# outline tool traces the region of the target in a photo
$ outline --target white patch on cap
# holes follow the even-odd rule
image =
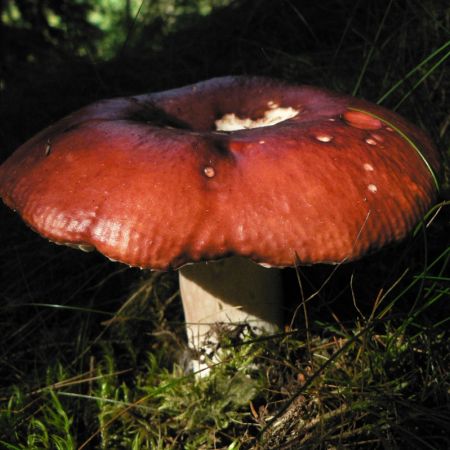
[[[320,141],[325,143],[330,142],[333,138],[332,136],[323,134],[321,135],[316,135],[315,138]]]
[[[372,165],[367,163],[366,163],[363,165],[364,169],[364,170],[369,171],[374,171],[374,169]]]
[[[372,184],[369,184],[368,186],[368,190],[373,193],[377,192],[377,190],[378,190],[376,185]]]
[[[274,107],[270,106],[271,109],[265,111],[264,116],[254,120],[250,118],[241,118],[232,113],[226,114],[221,118],[215,121],[216,131],[233,131],[271,126],[297,116],[300,111],[291,107],[283,108],[275,105]]]
[[[215,176],[215,172],[214,168],[210,166],[206,166],[203,170],[205,175],[209,178],[211,178]]]
[[[374,139],[370,138],[366,138],[365,141],[367,144],[372,145],[377,145],[377,143]]]

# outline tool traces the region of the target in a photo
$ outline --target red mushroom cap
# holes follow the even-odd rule
[[[58,243],[94,247],[110,258],[135,266],[163,269],[201,260],[216,259],[234,254],[248,257],[258,262],[274,266],[289,266],[295,263],[336,262],[354,259],[404,237],[430,207],[436,196],[435,172],[439,170],[438,153],[424,133],[399,116],[379,106],[350,97],[315,88],[288,84],[263,78],[243,77],[223,77],[160,93],[101,101],[73,113],[43,131],[20,147],[0,168],[0,194],[6,204],[19,212],[28,225],[47,238]],[[229,122],[242,129],[225,133]]]

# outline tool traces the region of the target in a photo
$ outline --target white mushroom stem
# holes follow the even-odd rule
[[[274,332],[282,325],[282,294],[281,271],[273,268],[267,269],[241,257],[231,257],[220,261],[194,264],[182,267],[179,271],[180,291],[184,309],[189,347],[200,352],[210,350],[217,341],[216,332],[218,323],[232,325],[248,323],[256,333]],[[193,370],[206,367],[202,363],[193,361]]]

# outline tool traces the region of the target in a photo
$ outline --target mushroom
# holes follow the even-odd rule
[[[8,206],[17,211],[28,225],[49,240],[85,250],[98,250],[110,259],[152,270],[179,269],[180,285],[190,347],[198,350],[215,340],[213,323],[249,323],[257,330],[275,331],[282,322],[282,290],[279,268],[297,264],[338,263],[353,260],[403,238],[421,218],[436,198],[439,163],[438,153],[424,133],[393,112],[362,100],[312,87],[295,85],[264,78],[243,76],[218,78],[163,92],[100,101],[67,116],[26,142],[0,166],[0,195]]]

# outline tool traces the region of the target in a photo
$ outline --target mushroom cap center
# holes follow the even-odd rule
[[[243,118],[238,116],[234,113],[227,113],[219,119],[215,121],[216,131],[232,131],[272,126],[279,123],[294,117],[298,115],[300,111],[291,107],[281,107],[272,102],[268,102],[269,109],[265,111],[262,117],[254,119],[250,118]]]

